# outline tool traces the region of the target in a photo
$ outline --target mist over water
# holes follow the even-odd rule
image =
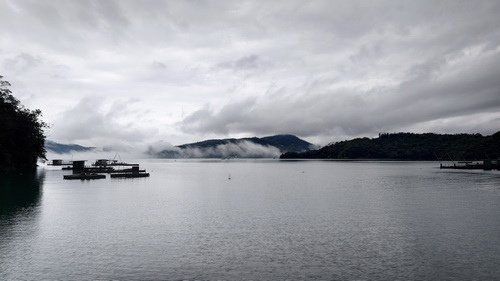
[[[120,180],[110,179],[91,181],[62,181],[63,172],[49,167],[40,169],[39,177],[13,181],[0,178],[1,195],[10,194],[18,187],[30,188],[18,199],[0,200],[0,280],[47,279],[96,280],[285,280],[494,280],[500,276],[500,174],[496,172],[463,172],[439,170],[434,162],[405,162],[234,160],[133,160],[152,173],[150,178]]]
[[[236,143],[230,143],[222,144],[211,147],[187,147],[183,148],[171,145],[167,143],[157,143],[149,146],[146,154],[154,157],[171,158],[273,158],[281,156],[281,152],[277,147],[266,145],[262,145],[247,141],[241,141]]]
[[[247,141],[242,141],[235,143],[229,143],[208,147],[178,147],[164,141],[158,141],[148,145],[136,146],[131,146],[125,149],[113,148],[105,149],[97,148],[87,151],[72,151],[68,153],[57,153],[53,151],[48,151],[47,158],[52,159],[77,160],[100,159],[129,159],[152,158],[185,159],[196,158],[200,159],[207,158],[278,158],[282,153],[279,148],[268,145],[263,145]]]
[[[66,161],[81,160],[86,160],[88,165],[96,159],[111,159],[120,161],[126,159],[142,159],[151,157],[139,150],[125,151],[114,150],[106,151],[96,149],[90,151],[78,152],[74,151],[69,153],[56,153],[49,151],[47,154],[47,159],[51,160],[54,159],[61,159]]]

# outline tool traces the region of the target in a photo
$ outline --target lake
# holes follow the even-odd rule
[[[198,160],[194,161],[154,160],[140,160],[141,166],[151,173],[150,178],[83,181],[66,181],[61,178],[66,171],[40,166],[36,177],[2,178],[0,184],[0,280],[291,280],[500,280],[500,173],[496,171],[455,171],[438,169],[439,163],[423,162],[234,160]]]

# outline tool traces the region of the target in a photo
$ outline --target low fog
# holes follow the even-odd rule
[[[202,148],[181,148],[164,143],[158,143],[149,147],[147,151],[147,154],[153,157],[170,158],[272,158],[279,157],[281,153],[277,147],[261,145],[246,141],[240,141],[242,142],[235,143],[221,144],[214,147]]]
[[[74,151],[67,153],[56,153],[52,151],[47,151],[47,159],[53,159],[76,160],[87,160],[92,161],[96,159],[132,159],[155,158],[169,158],[173,159],[184,158],[274,158],[278,157],[282,154],[279,149],[273,146],[267,146],[254,143],[247,141],[241,141],[237,143],[220,144],[214,147],[204,148],[180,148],[164,141],[157,141],[147,146],[103,148],[95,148],[89,151],[82,152]]]
[[[74,151],[67,153],[56,153],[52,151],[47,151],[46,157],[49,161],[53,159],[61,159],[66,161],[81,160],[86,160],[89,164],[93,162],[97,159],[113,159],[125,161],[133,159],[140,159],[151,158],[143,152],[139,152],[139,150],[124,151],[122,150],[111,151],[107,151],[97,148],[90,151],[80,152]]]

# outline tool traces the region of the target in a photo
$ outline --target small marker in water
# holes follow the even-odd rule
[[[231,174],[228,175],[228,180],[231,180]]]

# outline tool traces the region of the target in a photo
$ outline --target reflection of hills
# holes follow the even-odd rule
[[[45,171],[41,171],[36,174],[19,176],[3,177],[0,180],[0,216],[14,216],[21,212],[32,212],[34,208],[39,205],[42,193],[42,188],[45,177]]]

